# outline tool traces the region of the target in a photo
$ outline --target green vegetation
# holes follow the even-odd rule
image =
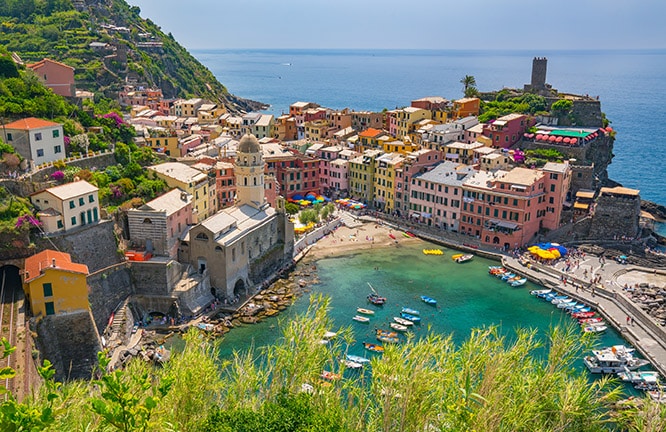
[[[274,345],[235,354],[231,360],[219,361],[215,343],[208,342],[195,329],[187,334],[184,351],[173,355],[172,360],[162,368],[155,368],[139,360],[132,361],[125,370],[106,372],[92,382],[52,383],[47,365],[42,370],[46,380],[41,389],[20,404],[11,398],[0,405],[0,430],[70,430],[134,431],[153,430],[230,432],[235,431],[485,431],[662,431],[666,426],[666,407],[645,399],[618,412],[614,407],[621,395],[616,382],[606,377],[589,383],[586,376],[573,373],[572,369],[581,352],[589,349],[591,340],[580,336],[580,330],[573,326],[552,328],[543,347],[532,330],[518,330],[510,339],[500,336],[496,328],[476,329],[462,345],[456,346],[449,337],[430,335],[395,346],[387,346],[384,355],[371,361],[372,375],[345,373],[339,361],[353,336],[349,328],[335,330],[327,315],[328,299],[312,298],[309,310],[292,321],[281,323],[283,337]],[[341,372],[344,378],[326,383],[319,377],[323,370]],[[320,343],[321,335],[332,328],[339,335],[326,346]],[[107,360],[102,355],[100,365],[103,370]]]
[[[18,223],[19,218],[25,215],[32,215],[32,206],[27,198],[23,198],[12,194],[3,187],[0,187],[0,232],[5,233],[25,233],[30,226],[30,223],[22,224]]]
[[[515,113],[529,114],[533,115],[545,113],[546,107],[546,101],[544,97],[530,93],[526,93],[519,96],[509,97],[509,91],[505,89],[497,93],[496,97],[494,101],[482,101],[480,109],[479,122],[483,123],[488,121],[508,114]]]
[[[476,81],[474,76],[469,75],[465,75],[460,81],[461,84],[463,84],[463,92],[466,97],[473,97],[478,95],[478,90],[476,86]]]
[[[124,0],[112,0],[105,2],[88,2],[85,11],[75,11],[70,0],[9,0],[0,2],[0,46],[11,52],[17,52],[26,63],[39,61],[46,57],[59,61],[75,68],[77,88],[103,93],[109,96],[122,89],[125,76],[130,72],[136,74],[140,82],[162,89],[166,97],[203,97],[224,103],[233,109],[234,103],[243,101],[234,99],[212,73],[192,56],[169,35],[165,35],[156,24],[139,16],[139,7],[130,7]],[[0,77],[11,77],[14,72],[6,59],[0,62]],[[89,46],[93,41],[110,44],[108,49],[94,50]],[[140,45],[147,42],[162,43],[162,47],[149,47]],[[104,58],[118,52],[127,53],[126,62],[123,56]],[[129,32],[105,27],[103,25],[128,28]]]
[[[548,162],[562,162],[567,156],[557,150],[553,149],[535,149],[531,150],[525,150],[525,165],[528,166],[542,167],[544,165]]]

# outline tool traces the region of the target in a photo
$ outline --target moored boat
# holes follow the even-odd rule
[[[405,312],[401,312],[401,317],[410,321],[414,323],[420,323],[421,319],[420,316],[411,315],[411,314]]]
[[[551,290],[553,289],[543,289],[541,290],[534,290],[530,291],[530,294],[535,296],[547,294],[553,291]]]
[[[527,278],[522,278],[512,282],[511,285],[513,287],[518,287],[523,285],[527,282]]]
[[[398,343],[401,341],[400,340],[397,336],[391,337],[393,336],[388,336],[377,334],[376,336],[377,340],[378,340],[385,343]]]
[[[437,300],[428,296],[422,295],[421,298],[422,301],[428,304],[433,305],[437,305]]]
[[[417,316],[421,313],[417,310],[406,307],[402,307],[401,312],[407,313],[408,314]]]
[[[646,360],[633,357],[632,350],[628,349],[622,345],[616,345],[614,346],[605,348],[598,350],[592,350],[592,355],[584,357],[583,361],[585,365],[591,373],[612,373],[623,372],[627,370],[635,370],[650,363]]]
[[[589,324],[598,323],[602,321],[603,319],[600,317],[593,317],[591,318],[582,318],[578,320],[579,324],[583,325],[584,324]]]
[[[649,385],[654,385],[658,384],[659,380],[659,373],[655,371],[632,371],[628,370],[617,373],[617,375],[622,381],[629,382],[633,384],[643,383]]]
[[[387,299],[388,298],[382,297],[374,293],[371,293],[367,295],[367,300],[371,303],[375,305],[380,306],[386,303]]]
[[[355,362],[351,360],[347,359],[346,359],[342,361],[345,365],[347,368],[354,369],[359,369],[363,367],[363,363]]]
[[[389,324],[390,328],[391,328],[397,331],[404,332],[408,330],[408,327],[404,325],[400,324],[396,322],[392,322]]]
[[[368,342],[363,342],[364,348],[369,351],[373,352],[377,352],[379,353],[384,352],[384,347],[381,345]]]
[[[382,329],[375,329],[376,335],[380,336],[378,335],[389,337],[397,337],[398,335],[396,332],[384,330]]]
[[[367,323],[371,320],[367,317],[359,315],[355,315],[352,319],[358,322],[365,323]]]
[[[596,313],[597,312],[587,311],[585,312],[576,312],[572,313],[572,317],[575,318],[588,318],[593,317]]]
[[[454,260],[458,263],[462,263],[467,262],[473,259],[474,255],[472,254],[465,254],[460,257]]]
[[[407,319],[400,317],[393,317],[393,320],[397,323],[406,327],[413,326],[414,323],[411,321]]]
[[[582,330],[586,333],[601,333],[607,330],[608,327],[607,327],[603,321],[602,322],[594,324],[584,326]]]
[[[346,357],[347,360],[359,363],[368,363],[371,361],[370,360],[364,357],[359,356],[355,355],[348,354]]]
[[[321,374],[321,378],[328,380],[337,380],[341,378],[341,375],[337,373],[332,372],[327,370],[323,370]]]
[[[372,310],[371,310],[363,308],[357,308],[357,312],[361,314],[368,315],[373,315],[376,313]]]

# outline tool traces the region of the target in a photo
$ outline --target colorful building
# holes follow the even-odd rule
[[[463,98],[454,101],[453,103],[452,114],[455,119],[471,116],[478,116],[480,109],[480,98]]]
[[[431,96],[411,101],[411,107],[418,108],[427,110],[431,112],[430,118],[438,123],[445,123],[448,117],[448,112],[450,108],[450,102],[445,98],[437,96]]]
[[[84,180],[80,180],[36,192],[30,195],[30,202],[39,210],[37,215],[42,223],[44,232],[49,233],[66,231],[89,224],[98,223],[100,212],[99,207],[98,188]]]
[[[232,206],[234,202],[236,187],[235,182],[234,165],[230,162],[219,161],[215,165],[216,191],[217,195],[218,209],[226,208]]]
[[[374,191],[373,206],[377,209],[392,214],[395,209],[395,188],[397,176],[397,172],[404,162],[405,157],[399,153],[384,153],[376,158],[375,162],[374,183],[373,187]]]
[[[47,87],[53,90],[54,93],[66,97],[75,97],[75,87],[74,68],[65,64],[46,58],[36,63],[27,64],[26,67],[32,70],[43,83]]]
[[[87,280],[88,268],[85,264],[73,263],[69,254],[52,250],[45,250],[26,259],[23,274],[23,288],[34,317],[61,314],[77,311],[84,311],[89,309]]]
[[[15,149],[17,153],[30,162],[33,167],[44,163],[66,158],[63,129],[61,124],[31,117],[9,123],[2,126],[2,135],[5,143],[9,144]]]
[[[180,162],[168,162],[161,164],[147,167],[148,170],[154,172],[157,177],[163,179],[170,188],[178,188],[193,196],[193,222],[196,223],[205,219],[216,211],[216,198],[214,198],[214,205],[210,205],[209,192],[215,196],[215,184],[214,180],[210,181],[207,175]]]
[[[409,209],[411,179],[415,176],[426,171],[430,167],[434,166],[442,161],[442,155],[440,151],[428,149],[421,149],[407,154],[403,165],[397,169],[395,185],[395,211],[397,215],[403,215],[408,213]]]
[[[405,107],[405,108],[389,111],[389,133],[396,138],[401,139],[408,136],[418,129],[417,124],[422,120],[426,119],[431,120],[431,112],[424,109],[412,107]]]
[[[516,113],[507,115],[501,117],[483,126],[483,135],[491,139],[493,147],[508,148],[512,146],[520,140],[527,129],[534,124],[534,120],[528,118],[526,115]]]
[[[349,181],[349,193],[352,198],[359,200],[365,203],[371,203],[374,198],[374,177],[376,160],[383,152],[380,150],[365,150],[362,155],[349,160],[349,173],[348,177]]]
[[[483,144],[476,142],[470,144],[461,142],[452,142],[444,146],[445,159],[451,161],[468,165],[469,164],[474,164],[478,162],[475,158],[475,150],[484,146]]]

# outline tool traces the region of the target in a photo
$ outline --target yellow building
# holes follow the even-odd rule
[[[180,157],[179,139],[174,132],[173,136],[159,136],[162,134],[155,134],[155,136],[146,137],[145,140],[147,146],[151,147],[154,151],[166,154],[167,155],[175,157]]]
[[[404,140],[397,140],[393,139],[387,140],[382,142],[382,148],[385,153],[398,153],[406,155],[421,148],[413,142],[412,143],[408,137]]]
[[[52,250],[46,250],[30,257],[25,260],[23,289],[34,316],[45,316],[89,309],[88,292],[86,280],[88,273],[88,267],[83,264],[73,263],[69,254]]]
[[[215,178],[209,179],[207,175],[180,162],[170,162],[148,167],[148,170],[153,171],[157,176],[165,181],[170,188],[179,188],[193,196],[193,219],[197,224],[211,215],[216,212],[216,198],[210,198],[215,196]]]
[[[402,165],[405,159],[400,153],[388,153],[377,157],[375,162],[374,185],[374,207],[380,210],[390,213],[394,211],[395,207],[395,190],[397,171]]]
[[[313,120],[315,121],[305,122],[304,127],[305,132],[304,137],[306,141],[313,142],[322,142],[328,138],[327,134],[330,127],[328,120]]]
[[[471,98],[464,98],[453,101],[453,110],[452,114],[455,119],[463,118],[470,116],[478,116],[480,108],[480,99],[473,97]]]
[[[395,119],[395,130],[389,130],[396,137],[400,139],[408,136],[417,129],[417,126],[420,121],[426,119],[431,120],[431,112],[424,109],[412,107],[408,107],[394,111]]]
[[[349,193],[351,197],[367,203],[372,202],[374,195],[374,182],[375,162],[376,158],[382,154],[382,150],[366,150],[362,155],[352,159],[349,162]]]

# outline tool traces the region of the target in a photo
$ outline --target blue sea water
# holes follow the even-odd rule
[[[310,101],[334,109],[374,110],[391,109],[408,105],[411,100],[427,96],[440,96],[450,99],[462,97],[461,77],[473,74],[481,91],[497,90],[504,87],[519,88],[530,81],[532,59],[536,56],[548,57],[547,82],[560,91],[599,96],[605,113],[618,133],[615,145],[615,157],[609,169],[610,177],[628,187],[639,189],[643,198],[666,205],[665,175],[666,147],[663,143],[666,136],[666,51],[466,51],[444,50],[196,50],[192,52],[235,95],[271,104],[270,113],[277,114],[288,111],[289,105],[296,101]]]

